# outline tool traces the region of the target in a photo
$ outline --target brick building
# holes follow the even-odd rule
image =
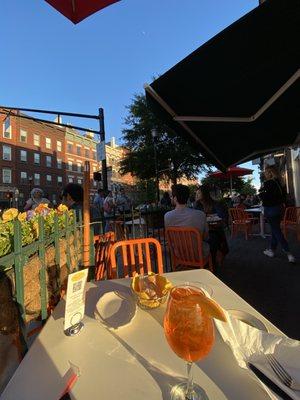
[[[88,159],[91,163],[91,176],[97,164],[96,155],[96,141],[90,137],[85,137],[70,129],[26,119],[20,118],[14,112],[9,115],[0,114],[0,132],[1,136],[0,157],[0,204],[7,202],[7,192],[12,193],[14,206],[18,198],[18,205],[22,206],[29,197],[32,188],[39,187],[43,189],[46,195],[52,202],[56,203],[61,190],[66,183],[71,181],[82,184],[83,180],[83,162]],[[83,149],[81,154],[77,153],[79,147]]]

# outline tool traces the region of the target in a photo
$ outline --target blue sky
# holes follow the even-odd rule
[[[2,56],[0,80],[0,105],[59,110],[95,114],[100,106],[105,109],[105,122],[107,138],[114,136],[120,139],[126,110],[126,105],[130,104],[133,94],[143,91],[143,84],[152,81],[152,77],[161,74],[224,28],[258,5],[258,0],[123,0],[97,13],[75,26],[45,2],[41,0],[1,0],[0,31],[0,52]],[[96,127],[88,121],[86,127]]]

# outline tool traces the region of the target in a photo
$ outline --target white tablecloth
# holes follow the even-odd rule
[[[57,400],[53,394],[69,367],[69,362],[78,366],[81,374],[72,391],[71,399],[82,400],[98,399],[105,400],[140,400],[145,399],[150,400],[169,399],[170,387],[186,378],[185,362],[177,357],[169,347],[164,336],[162,324],[165,306],[151,311],[145,311],[139,308],[130,324],[115,331],[106,330],[94,317],[95,306],[101,295],[105,292],[118,289],[122,285],[128,287],[131,280],[122,279],[111,281],[105,281],[88,284],[85,325],[80,334],[74,337],[64,336],[63,329],[64,301],[59,304],[29,351],[2,395],[0,400]],[[206,359],[196,364],[194,371],[195,382],[204,387],[211,400],[261,400],[269,398],[261,387],[246,370],[242,370],[237,364],[230,350],[216,331],[216,341],[213,349]],[[205,270],[194,270],[166,274],[174,284],[181,284],[185,282],[202,282],[209,285],[213,290],[213,297],[226,309],[237,309],[249,312],[262,320],[272,333],[281,333],[275,327],[211,273]]]

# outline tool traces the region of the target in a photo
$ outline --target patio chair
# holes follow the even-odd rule
[[[245,237],[247,241],[248,240],[248,236],[252,231],[252,226],[254,219],[251,218],[247,212],[240,208],[230,208],[229,211],[231,219],[231,237],[233,237],[237,232],[241,231],[245,233]]]
[[[108,232],[102,235],[98,235],[94,237],[95,255],[95,280],[103,280],[107,276],[107,272],[110,271],[109,265],[110,261],[110,254],[112,246],[115,241],[115,232]]]
[[[116,242],[111,248],[110,263],[110,270],[109,276],[113,278],[120,277],[126,277],[133,276],[137,273],[144,274],[144,273],[153,272],[163,273],[163,266],[161,245],[155,238],[142,238],[140,239],[133,239]],[[152,248],[149,246],[152,245]],[[154,247],[155,253],[153,250]]]
[[[183,267],[202,268],[208,266],[211,271],[213,270],[211,255],[204,257],[203,252],[203,238],[200,232],[196,228],[190,227],[168,227],[166,230],[166,235],[167,241],[171,256],[172,266],[172,270],[175,271]]]
[[[285,238],[287,238],[288,230],[291,230],[297,233],[297,240],[300,241],[300,207],[287,207],[285,210],[283,221],[282,220],[281,225]]]

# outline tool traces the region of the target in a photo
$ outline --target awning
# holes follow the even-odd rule
[[[75,25],[81,21],[96,12],[120,0],[45,0],[67,18],[71,20]]]
[[[157,115],[161,117],[170,128],[185,136],[194,145],[212,162],[223,171],[230,165],[240,163],[289,145],[293,145],[299,139],[300,125],[300,0],[266,0],[265,2],[224,30],[176,65],[150,85],[145,86],[147,99]]]

